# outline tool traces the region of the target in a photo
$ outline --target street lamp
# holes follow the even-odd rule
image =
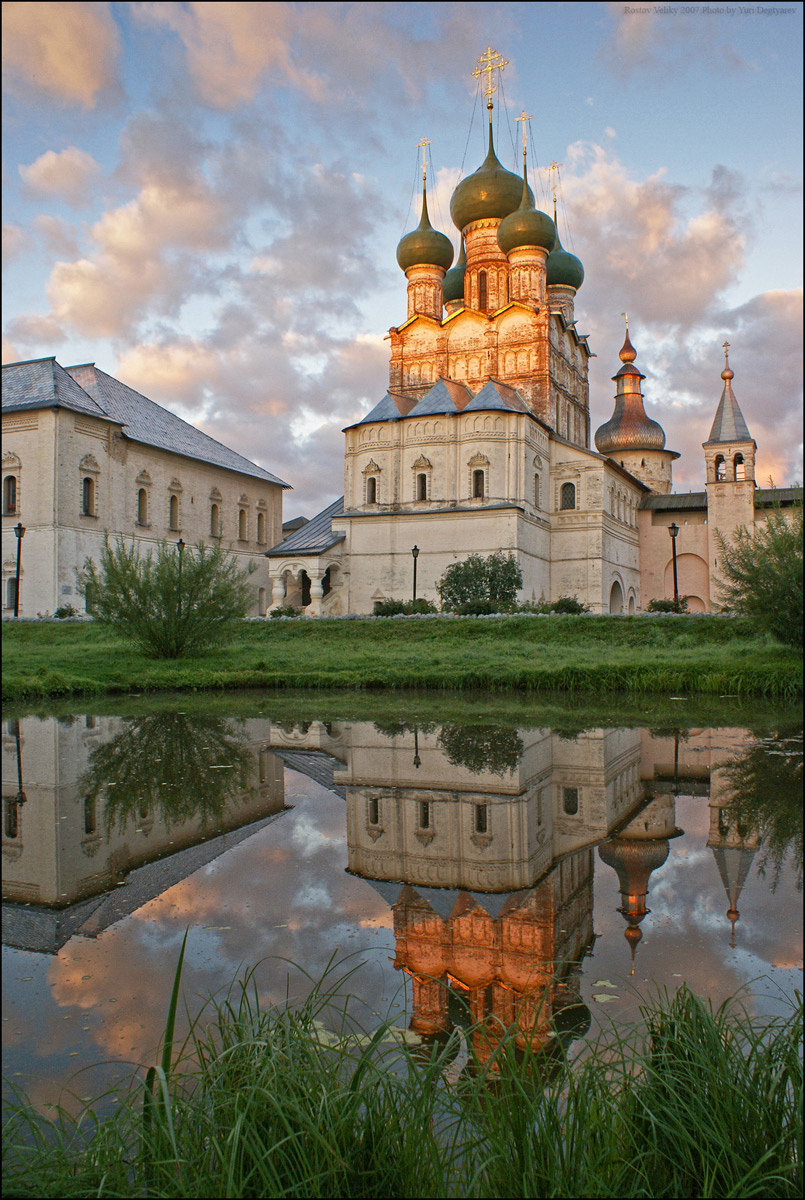
[[[412,548],[413,568],[413,596],[412,598],[415,603],[416,600],[416,591],[417,569],[417,560],[420,550],[416,545]]]
[[[178,616],[181,620],[182,586],[182,575],[183,553],[185,546],[184,540],[180,538],[176,543],[179,556],[179,568],[178,591]]]
[[[26,531],[24,526],[19,521],[14,528],[14,532],[17,539],[17,549],[14,606],[14,617],[17,618],[19,614],[20,582],[21,562],[21,543]]]
[[[672,540],[673,575],[674,589],[674,603],[677,607],[679,598],[678,591],[677,558],[676,541],[679,531],[679,527],[673,521],[669,528],[669,534]]]

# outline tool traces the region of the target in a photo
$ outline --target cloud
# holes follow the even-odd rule
[[[76,229],[61,217],[40,214],[33,219],[32,226],[41,237],[44,243],[47,253],[61,259],[79,256],[79,246]]]
[[[53,346],[66,340],[66,335],[55,319],[51,316],[43,316],[36,314],[26,314],[13,319],[8,323],[8,334],[19,344],[25,346]]]
[[[29,243],[28,233],[21,227],[14,224],[3,224],[2,231],[2,257],[4,265],[10,262],[24,251]]]
[[[2,4],[2,52],[3,74],[9,88],[16,91],[38,90],[63,103],[90,109],[95,106],[100,91],[117,83],[116,62],[120,47],[119,34],[108,4],[39,0],[35,3],[10,2]]]
[[[84,151],[72,146],[61,152],[47,151],[28,166],[20,165],[18,169],[27,191],[63,200],[71,206],[78,207],[85,203],[89,198],[92,185],[100,173],[100,167],[93,157]]]
[[[611,20],[611,31],[601,48],[600,57],[615,74],[622,77],[639,73],[676,75],[696,62],[705,62],[709,71],[720,67],[742,71],[755,68],[734,48],[724,30],[730,25],[698,14],[686,15],[676,10],[672,12],[659,0],[641,0],[640,5],[626,5],[613,0],[605,5]]]

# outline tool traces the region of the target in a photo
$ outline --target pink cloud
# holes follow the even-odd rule
[[[100,91],[117,83],[117,58],[120,47],[119,34],[108,4],[39,0],[37,3],[15,2],[2,4],[2,50],[3,72],[8,87],[13,90],[38,91],[64,103],[90,109],[95,106]]]

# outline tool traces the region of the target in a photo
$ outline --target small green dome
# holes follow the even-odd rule
[[[529,199],[530,190],[524,177],[521,203],[518,209],[504,218],[498,229],[497,238],[500,249],[507,254],[514,249],[522,247],[537,246],[550,251],[556,242],[556,228],[553,221],[548,215],[534,207],[533,198]]]
[[[557,230],[555,247],[548,256],[546,266],[546,281],[548,286],[555,285],[569,286],[577,290],[582,285],[584,278],[584,268],[578,257],[564,250],[561,244]]]
[[[452,219],[457,228],[461,230],[474,221],[486,218],[503,218],[514,212],[519,206],[522,192],[522,182],[519,176],[505,169],[495,155],[490,124],[488,154],[482,165],[458,184],[451,199],[450,211]],[[529,188],[529,198],[532,205],[534,198]]]
[[[466,252],[463,238],[462,238],[460,255],[456,264],[446,274],[443,281],[443,299],[445,303],[464,299],[464,283],[466,264]]]
[[[441,267],[446,270],[451,266],[453,259],[453,247],[446,235],[434,230],[429,221],[427,206],[426,192],[423,187],[423,197],[422,216],[417,229],[403,236],[398,245],[396,253],[398,264],[404,271],[416,265],[432,265]]]

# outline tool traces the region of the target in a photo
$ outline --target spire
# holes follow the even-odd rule
[[[665,435],[661,426],[646,416],[640,382],[645,377],[635,365],[636,352],[630,340],[628,330],[628,317],[623,313],[627,323],[625,340],[619,354],[622,365],[613,378],[617,386],[613,416],[595,432],[595,445],[600,454],[609,455],[627,450],[662,450],[665,446]]]
[[[725,342],[723,346],[725,353],[725,368],[721,374],[724,386],[711,431],[706,445],[716,443],[733,443],[753,440],[740,408],[732,390],[732,381],[734,374],[729,365],[728,357],[729,343]]]

